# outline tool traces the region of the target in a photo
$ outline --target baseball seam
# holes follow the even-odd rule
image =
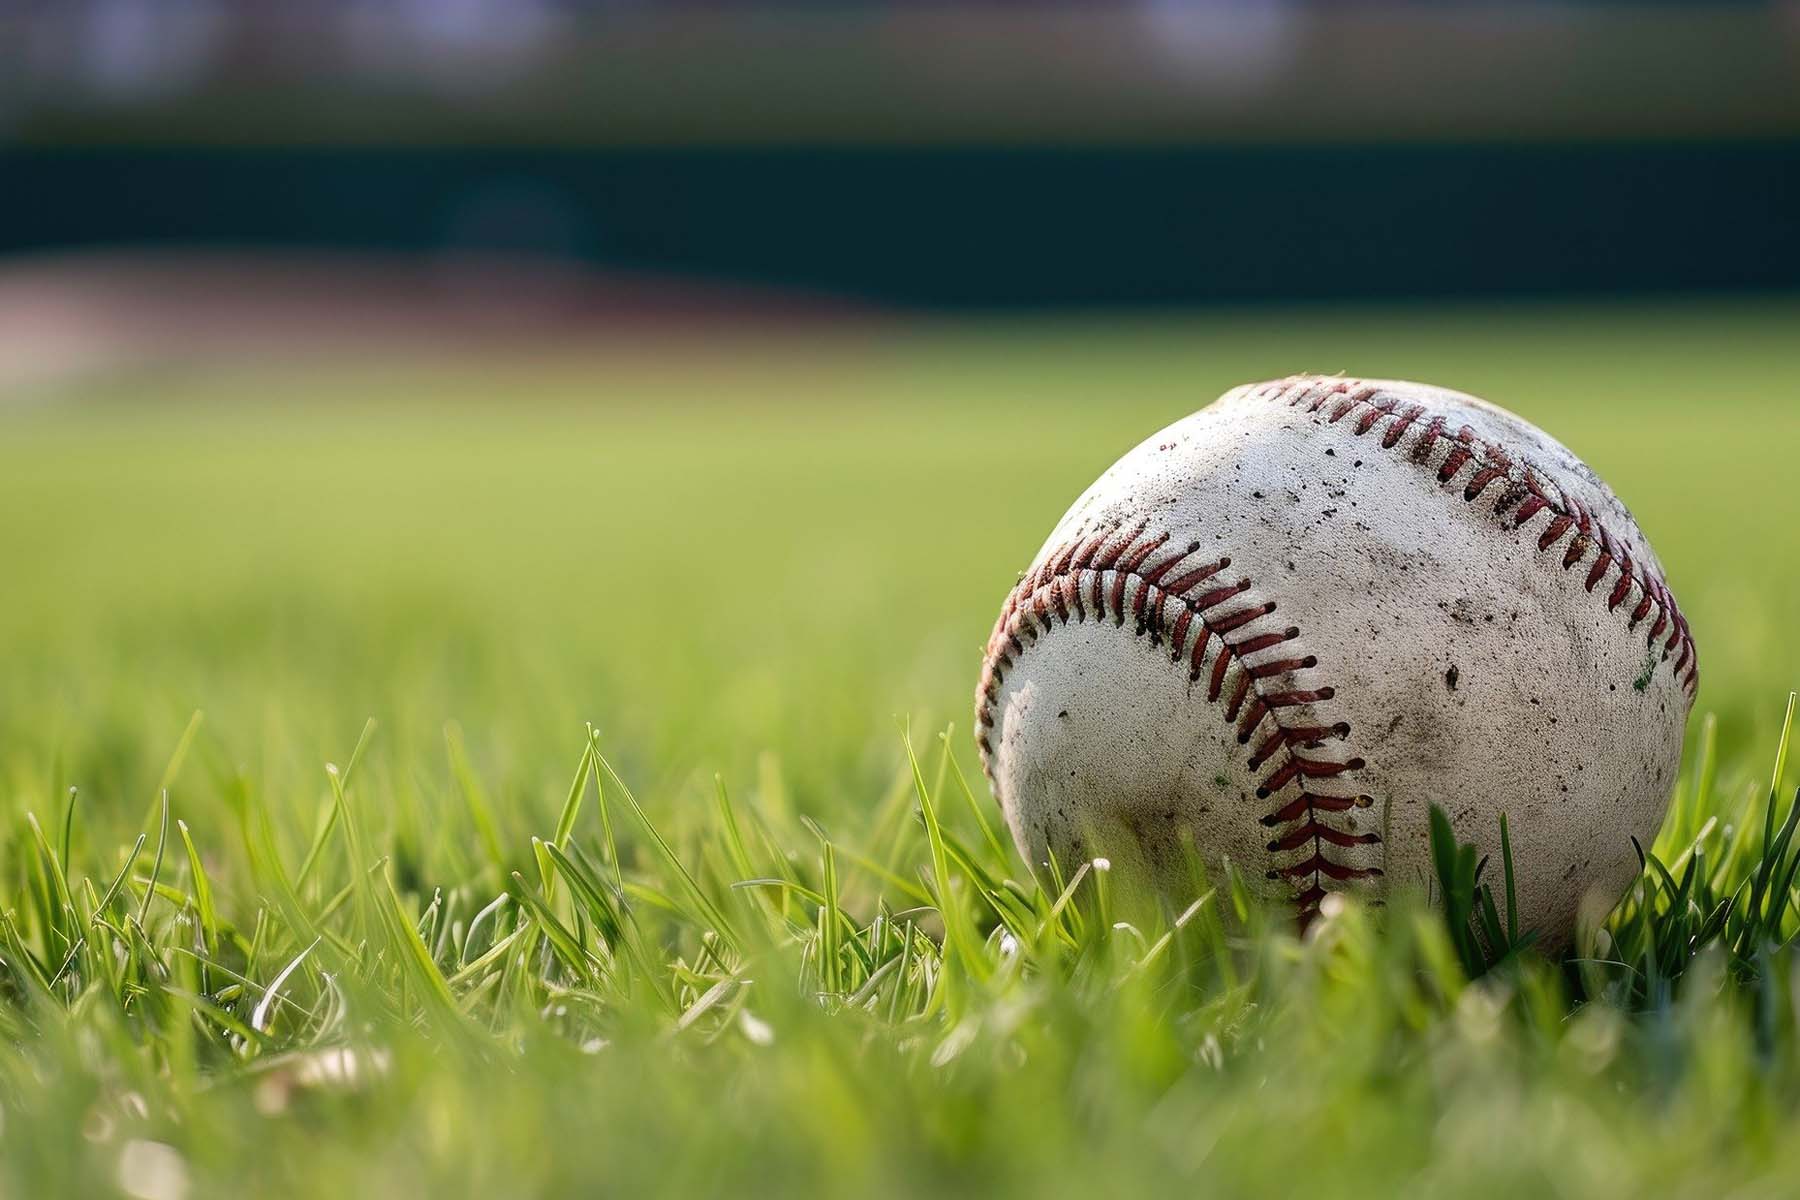
[[[1316,914],[1330,883],[1380,876],[1381,868],[1344,863],[1327,849],[1380,843],[1379,834],[1340,829],[1323,817],[1372,805],[1372,798],[1359,792],[1342,793],[1351,775],[1366,765],[1360,757],[1341,759],[1318,754],[1328,740],[1344,741],[1351,731],[1348,723],[1321,724],[1315,708],[1335,695],[1332,686],[1302,686],[1318,665],[1316,655],[1296,653],[1297,626],[1277,632],[1258,628],[1257,621],[1275,611],[1275,602],[1249,599],[1250,579],[1221,585],[1213,578],[1231,564],[1228,558],[1200,562],[1197,542],[1152,561],[1170,539],[1167,533],[1150,535],[1144,523],[1081,537],[1051,551],[1011,591],[989,640],[977,693],[978,742],[985,770],[992,776],[992,732],[1001,685],[1015,658],[1056,625],[1110,619],[1119,627],[1131,616],[1136,636],[1169,641],[1171,662],[1188,661],[1190,684],[1205,678],[1209,704],[1225,699],[1224,719],[1236,723],[1238,744],[1253,747],[1246,765],[1259,780],[1255,795],[1278,803],[1260,821],[1274,833],[1266,848],[1272,855],[1311,850],[1301,860],[1269,869],[1267,876],[1291,884],[1302,930]],[[1265,723],[1271,731],[1256,739]]]
[[[1452,432],[1443,415],[1357,379],[1296,377],[1261,385],[1251,394],[1321,415],[1332,425],[1356,415],[1351,430],[1359,438],[1382,428],[1381,447],[1400,451],[1423,470],[1433,468],[1440,485],[1449,489],[1467,469],[1462,499],[1473,505],[1495,484],[1503,485],[1491,513],[1517,530],[1544,513],[1548,518],[1536,545],[1540,552],[1548,551],[1569,536],[1560,564],[1570,571],[1597,549],[1585,575],[1584,590],[1591,594],[1614,567],[1619,575],[1606,597],[1608,611],[1617,611],[1636,592],[1626,623],[1629,632],[1654,615],[1645,642],[1653,651],[1663,639],[1657,666],[1674,656],[1673,673],[1690,698],[1698,686],[1698,655],[1687,623],[1663,578],[1633,559],[1629,545],[1524,458],[1478,437],[1466,423]],[[1435,455],[1439,445],[1448,446],[1440,462]],[[1418,431],[1408,447],[1401,444],[1414,429]]]

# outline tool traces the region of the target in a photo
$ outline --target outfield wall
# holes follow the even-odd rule
[[[780,286],[897,306],[930,308],[1147,306],[1268,300],[1800,289],[1800,139],[1454,145],[1430,143],[1060,147],[938,146],[483,148],[150,147],[129,145],[0,149],[0,253],[144,245],[499,253],[566,257],[606,268]]]

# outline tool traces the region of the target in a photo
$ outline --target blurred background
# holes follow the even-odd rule
[[[530,321],[601,322],[638,312],[1162,306],[1293,300],[1646,293],[1791,288],[1800,283],[1800,5],[1789,3],[1297,3],[1290,0],[799,4],[621,0],[3,0],[0,10],[0,251],[16,258],[105,250],[128,293],[158,271],[185,305],[257,288],[217,252],[254,252],[288,304],[280,323],[361,324],[320,294],[354,279],[357,309],[452,308],[510,298]],[[503,258],[516,268],[493,279],[418,268]],[[56,272],[73,293],[102,287],[91,255]]]
[[[899,762],[894,717],[961,724],[991,612],[1065,504],[1119,452],[1232,384],[1307,369],[1422,378],[1486,394],[1547,425],[1611,478],[1654,536],[1704,650],[1702,709],[1721,713],[1728,746],[1771,728],[1800,664],[1786,631],[1800,618],[1792,485],[1800,275],[1800,3],[1660,3],[749,3],[625,0],[0,0],[0,645],[0,773],[26,805],[72,781],[142,798],[198,708],[224,775],[252,762],[273,788],[344,752],[368,715],[384,721],[395,786],[427,812],[448,783],[446,727],[503,793],[555,796],[590,717],[655,776],[714,769],[834,795],[848,781],[883,786]]]

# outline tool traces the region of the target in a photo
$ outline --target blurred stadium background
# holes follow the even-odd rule
[[[1136,307],[1300,300],[1787,290],[1800,281],[1800,4],[1135,2],[785,5],[614,0],[0,0],[0,330],[12,368],[45,369],[113,343],[147,351],[209,340],[240,347],[301,338],[580,331],[629,321],[889,311]]]

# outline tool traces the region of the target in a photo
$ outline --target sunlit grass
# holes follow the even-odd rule
[[[192,1194],[958,1193],[1626,1194],[1764,1186],[1799,1169],[1792,768],[1776,765],[1783,699],[1799,675],[1800,557],[1790,465],[1800,414],[1770,389],[1794,372],[1791,307],[1611,311],[1328,314],[801,335],[760,344],[608,346],[563,360],[186,369],[17,398],[0,418],[0,814],[0,1198],[187,1186]],[[1544,423],[1611,478],[1653,537],[1703,651],[1703,688],[1682,781],[1641,885],[1569,963],[1504,952],[1502,863],[1485,864],[1493,921],[1473,939],[1412,898],[1334,913],[1304,945],[1258,914],[1227,875],[1148,913],[1112,894],[1108,873],[1079,865],[1047,890],[1025,876],[974,769],[965,726],[978,647],[1001,597],[1069,498],[1130,443],[1245,378],[1337,368],[1427,378],[1484,393]]]

